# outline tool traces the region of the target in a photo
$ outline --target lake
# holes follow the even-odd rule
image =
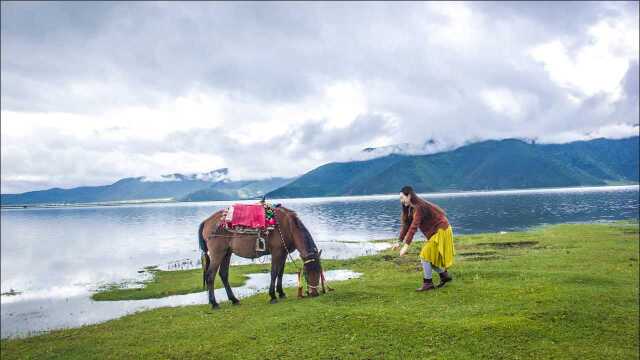
[[[199,255],[197,235],[198,224],[216,210],[228,206],[230,202],[202,202],[112,206],[12,209],[2,209],[1,214],[1,293],[13,290],[21,294],[2,297],[2,337],[33,331],[84,323],[59,322],[43,327],[23,325],[30,318],[46,317],[69,301],[92,303],[88,298],[91,292],[101,285],[113,282],[133,282],[143,276],[137,272],[144,267],[156,265],[164,269],[190,268],[198,265]],[[567,222],[586,222],[638,218],[638,185],[626,186],[422,194],[446,210],[455,234],[522,230],[540,225]],[[325,258],[343,258],[374,253],[388,245],[371,240],[395,238],[399,230],[400,206],[397,195],[272,200],[298,212],[314,237]],[[233,257],[234,265],[249,261]],[[87,304],[86,311],[91,314],[92,306]],[[266,258],[255,261],[262,262],[270,260]]]

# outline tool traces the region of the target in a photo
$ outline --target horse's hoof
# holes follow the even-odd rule
[[[277,299],[274,298],[270,300],[270,304],[276,304],[278,302]]]
[[[279,294],[279,298],[281,299],[285,299],[286,298],[286,294],[282,293],[283,294]]]
[[[217,304],[212,304],[211,306],[212,310],[218,310],[220,307],[220,305],[216,303]]]
[[[233,301],[232,304],[233,305],[240,305],[241,304],[240,301],[236,300],[237,301]]]

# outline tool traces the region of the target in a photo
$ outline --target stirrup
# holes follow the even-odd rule
[[[256,242],[256,251],[266,251],[266,240],[263,238],[259,236],[258,235]]]

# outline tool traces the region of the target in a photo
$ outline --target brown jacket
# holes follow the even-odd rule
[[[412,220],[410,224],[406,223],[403,223],[399,239],[410,245],[418,228],[423,232],[427,240],[433,236],[439,229],[445,229],[449,227],[449,223],[444,213],[427,203],[423,205],[419,204],[415,208],[411,208],[409,213]]]

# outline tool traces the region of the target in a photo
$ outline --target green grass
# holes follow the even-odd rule
[[[136,283],[142,287],[129,288],[130,283],[115,283],[105,285],[92,295],[92,299],[98,301],[137,300],[156,298],[200,292],[204,290],[202,282],[202,269],[175,271],[162,271],[152,266],[143,270],[151,274],[150,280]],[[247,274],[258,273],[269,273],[272,265],[268,264],[253,264],[233,266],[229,274],[229,280],[232,287],[242,286],[248,278]],[[327,270],[338,269],[353,263],[350,261],[341,261],[323,260],[323,268]],[[297,267],[288,262],[285,269],[285,273],[297,273]],[[214,284],[216,289],[224,287],[218,275]],[[298,262],[299,267],[302,264]]]
[[[455,280],[442,289],[426,293],[415,293],[421,277],[416,244],[407,257],[400,258],[392,251],[350,260],[325,262],[327,268],[346,268],[364,273],[360,279],[331,283],[336,290],[318,298],[295,299],[295,289],[286,289],[289,298],[274,305],[268,304],[268,295],[261,294],[242,300],[241,307],[223,303],[220,310],[212,311],[207,305],[154,309],[101,324],[59,331],[24,339],[1,340],[2,359],[25,358],[149,358],[246,359],[298,358],[331,359],[426,359],[540,359],[638,359],[639,281],[638,269],[639,231],[637,221],[609,224],[580,224],[552,226],[521,233],[456,236],[457,262],[451,270]],[[184,272],[185,287],[194,286],[199,289],[201,278],[197,272]],[[190,275],[196,285],[188,285]],[[243,271],[233,267],[231,273]]]
[[[198,269],[181,271],[165,271],[154,269],[145,270],[151,274],[151,279],[141,283],[142,287],[138,288],[122,288],[127,284],[110,284],[100,289],[92,295],[92,299],[99,301],[130,300],[137,300],[155,298],[159,298],[174,295],[179,295],[203,291],[202,270]],[[242,286],[247,278],[247,274],[253,273],[266,272],[270,271],[270,265],[254,264],[249,265],[234,266],[230,272],[229,279],[231,287]],[[222,283],[218,276],[215,283],[215,288],[222,288]]]

